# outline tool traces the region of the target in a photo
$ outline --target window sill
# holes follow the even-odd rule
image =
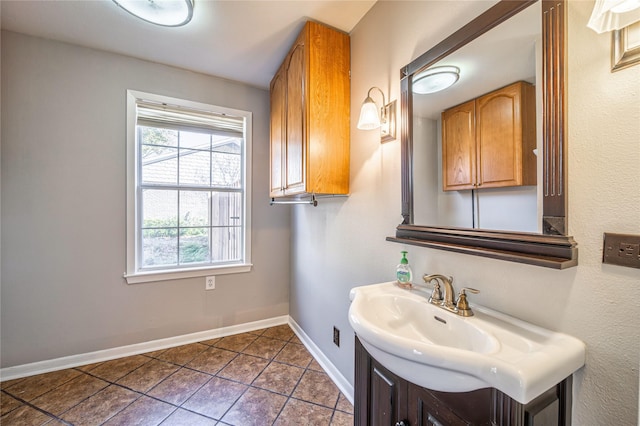
[[[129,274],[125,273],[124,276],[128,284],[134,284],[158,281],[174,280],[208,276],[251,272],[252,264],[238,264],[215,267],[197,268],[181,270],[166,270],[168,271],[157,270],[146,272],[141,272]]]

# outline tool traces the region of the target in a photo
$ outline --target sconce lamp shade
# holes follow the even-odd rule
[[[640,0],[596,0],[593,11],[587,26],[598,33],[602,33],[615,30],[619,30],[636,22],[640,21]]]
[[[114,3],[133,15],[143,20],[157,25],[174,27],[185,25],[192,19],[193,11],[193,0],[113,0]]]
[[[368,96],[363,103],[361,109],[360,116],[358,121],[357,128],[361,130],[372,130],[380,127],[381,125],[378,107],[370,96]]]
[[[413,93],[420,94],[425,94],[434,93],[445,89],[451,86],[458,81],[460,71],[458,67],[452,66],[440,66],[438,67],[430,68],[416,75],[413,80],[412,89]]]

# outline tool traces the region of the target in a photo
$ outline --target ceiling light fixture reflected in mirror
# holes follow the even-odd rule
[[[454,66],[439,66],[431,68],[419,73],[414,77],[412,87],[413,93],[420,94],[429,94],[444,90],[451,86],[458,81],[460,72],[459,68]]]
[[[173,27],[185,25],[192,19],[193,11],[193,0],[113,0],[114,3],[133,15],[143,20],[157,25]]]

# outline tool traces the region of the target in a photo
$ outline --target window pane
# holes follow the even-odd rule
[[[178,227],[178,191],[170,190],[165,190],[145,189],[142,193],[142,228],[159,227],[157,228]]]
[[[137,126],[140,130],[141,143],[144,144],[158,145],[169,146],[177,147],[178,137],[178,131],[160,128],[141,126]]]
[[[211,251],[212,261],[217,262],[239,260],[241,260],[242,238],[242,233],[240,228],[234,227],[224,227],[220,228],[212,228],[212,246]]]
[[[180,153],[179,178],[180,185],[195,185],[210,186],[210,173],[211,155],[209,151],[203,151],[187,150],[181,149]]]
[[[241,155],[214,152],[212,153],[213,161],[211,172],[212,185],[221,187],[236,188],[240,188],[242,183],[241,180]]]
[[[242,225],[242,198],[240,193],[220,192],[213,192],[211,196],[212,198],[212,226],[238,226]]]
[[[166,148],[155,146],[142,145],[142,183],[152,183],[177,184],[177,160],[178,150],[174,148]]]
[[[142,264],[144,267],[157,266],[177,265],[177,249],[178,241],[176,228],[160,228],[156,229],[148,229],[142,231]]]
[[[179,217],[181,227],[196,227],[209,226],[209,191],[180,191],[180,198]]]
[[[210,151],[211,135],[204,133],[200,133],[181,131],[180,134],[180,139],[179,146],[185,148],[189,148],[205,150]]]
[[[209,262],[209,257],[210,253],[209,246],[209,228],[184,228],[180,230],[180,242],[179,246],[180,262],[182,264]]]

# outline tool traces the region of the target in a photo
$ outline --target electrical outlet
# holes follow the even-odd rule
[[[640,235],[619,234],[609,233],[604,233],[603,263],[612,264],[636,268],[640,268]]]
[[[333,343],[337,346],[339,347],[340,345],[340,330],[338,329],[334,326],[333,329]]]
[[[215,276],[207,276],[205,280],[205,290],[214,290],[215,288]]]

